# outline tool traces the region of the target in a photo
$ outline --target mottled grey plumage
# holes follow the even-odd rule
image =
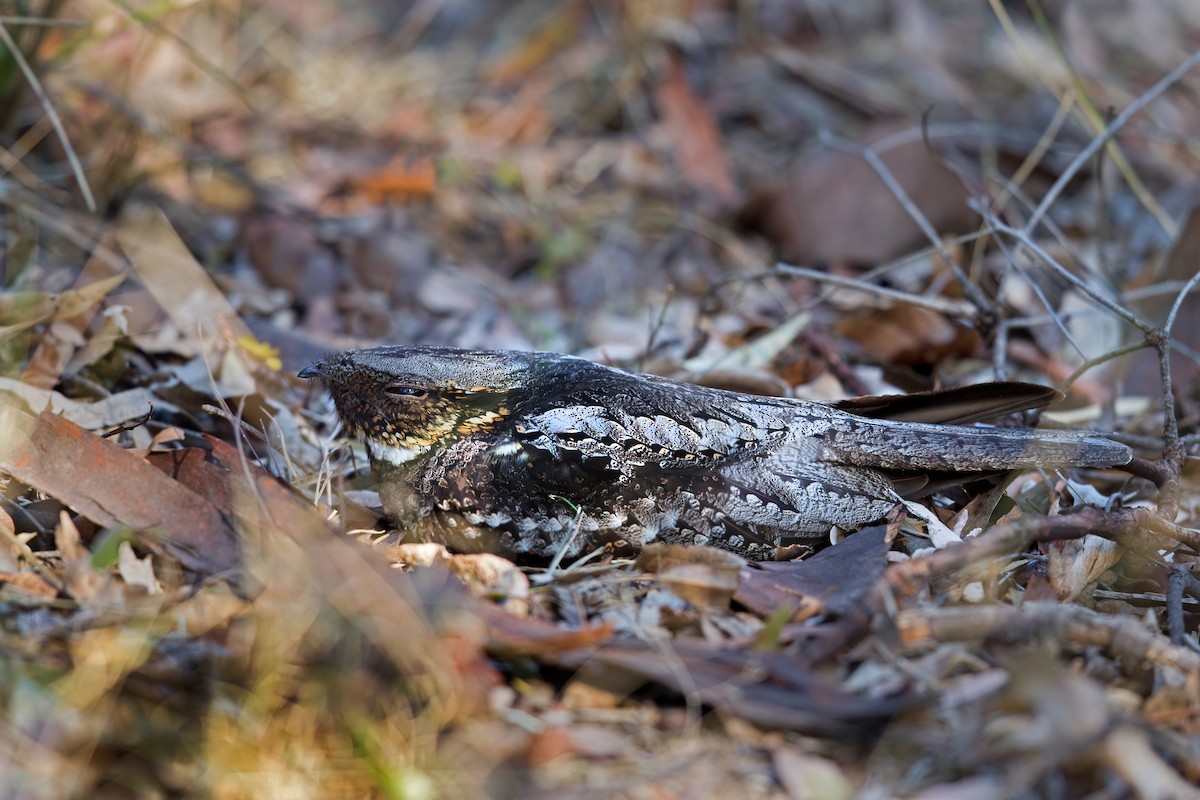
[[[938,397],[852,400],[845,409],[807,401],[740,394],[624,372],[578,358],[555,354],[408,346],[349,351],[320,361],[300,373],[327,381],[345,429],[366,442],[386,510],[401,524],[462,549],[548,557],[565,547],[568,557],[608,543],[638,546],[653,541],[707,544],[762,558],[789,541],[825,537],[832,526],[851,530],[882,519],[913,489],[929,483],[960,483],[978,474],[1025,467],[1108,466],[1128,463],[1132,453],[1118,443],[1082,433],[934,424],[885,418],[974,420],[1008,410],[1046,404],[1054,392],[1021,384],[992,384]]]

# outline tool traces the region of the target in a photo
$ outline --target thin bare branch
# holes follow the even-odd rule
[[[1200,64],[1200,48],[1188,58],[1168,73],[1149,89],[1131,103],[1097,136],[1082,150],[1061,174],[1043,198],[1026,224],[1024,232],[1030,235],[1035,228],[1080,169],[1123,127],[1137,114],[1193,69]]]
[[[783,274],[792,277],[800,277],[848,289],[852,289],[961,318],[974,318],[975,308],[967,303],[936,297],[926,297],[884,287],[858,279],[834,275],[823,271],[778,262],[769,275]]]
[[[966,296],[978,310],[991,312],[995,305],[966,274],[949,251],[944,241],[925,216],[918,208],[875,150],[822,133],[822,142],[833,149],[862,158],[870,165],[905,211],[935,248],[958,279]]]
[[[0,21],[0,41],[8,47],[13,59],[33,91],[52,125],[61,144],[88,210],[94,213],[97,209],[95,199],[83,170],[82,165],[66,132],[60,116],[48,97],[43,86],[9,32],[5,24]]]

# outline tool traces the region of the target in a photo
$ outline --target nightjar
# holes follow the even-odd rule
[[[1086,433],[978,426],[970,423],[1049,403],[1054,390],[1028,384],[996,383],[932,394],[851,400],[836,406],[801,400],[743,394],[630,373],[571,356],[550,353],[464,350],[424,346],[401,346],[347,351],[302,369],[300,377],[326,381],[346,432],[365,441],[385,509],[400,528],[459,549],[547,559],[561,550],[569,557],[603,546],[632,549],[653,541],[715,545],[755,558],[770,557],[780,545],[827,537],[833,526],[850,531],[885,518],[904,498],[987,474],[1020,468],[1123,465],[1132,458],[1127,446]]]

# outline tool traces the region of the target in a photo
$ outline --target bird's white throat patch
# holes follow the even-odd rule
[[[386,444],[367,438],[366,444],[374,459],[396,465],[406,463],[428,451],[430,447],[410,448]]]

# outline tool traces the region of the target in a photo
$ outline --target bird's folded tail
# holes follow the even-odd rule
[[[886,469],[912,470],[917,464],[922,470],[960,472],[1038,468],[1121,466],[1130,462],[1133,454],[1129,447],[1096,434],[1070,431],[937,425],[880,420],[848,415],[828,433],[824,446],[826,459],[859,466]]]

